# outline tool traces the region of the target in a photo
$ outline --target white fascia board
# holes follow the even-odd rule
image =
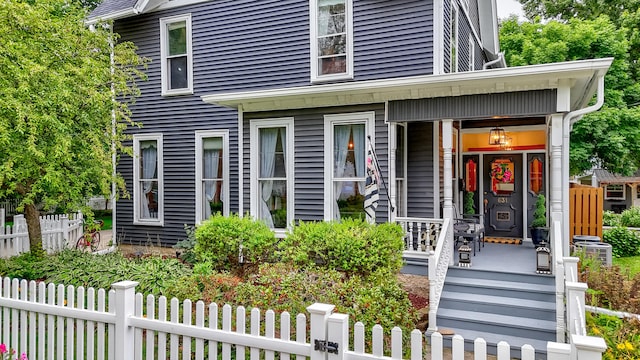
[[[328,106],[376,103],[392,100],[400,100],[508,92],[549,89],[558,89],[559,79],[569,79],[572,85],[572,107],[581,106],[582,99],[590,99],[595,90],[596,76],[607,72],[613,58],[598,59],[485,70],[479,71],[432,75],[319,85],[205,95],[201,97],[204,102],[235,108],[241,105],[244,111],[260,111]]]

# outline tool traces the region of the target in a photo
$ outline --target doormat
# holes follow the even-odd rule
[[[485,237],[485,242],[489,243],[506,244],[514,244],[518,245],[522,244],[522,239],[518,238],[497,237]]]

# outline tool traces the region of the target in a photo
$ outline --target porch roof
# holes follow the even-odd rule
[[[603,185],[608,184],[640,184],[640,171],[636,172],[633,176],[624,176],[616,174],[611,173],[604,169],[594,169],[593,174],[596,178],[599,184]]]
[[[446,97],[456,97],[466,95],[487,94],[555,89],[569,89],[571,111],[582,108],[588,104],[597,89],[597,77],[605,74],[612,62],[613,58],[604,58],[566,62],[445,74],[326,84],[239,92],[209,94],[201,97],[204,102],[234,108],[242,107],[243,111],[264,111],[377,103],[386,101]],[[566,91],[559,91],[558,96],[567,96]]]

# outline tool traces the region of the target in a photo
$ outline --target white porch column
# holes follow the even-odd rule
[[[569,219],[563,215],[563,164],[562,160],[563,150],[563,116],[560,114],[555,114],[551,116],[550,137],[550,155],[551,159],[550,176],[550,194],[549,198],[550,202],[550,219],[562,219],[562,227],[564,230],[564,224]],[[560,259],[565,256],[568,256],[569,250],[569,242],[561,239],[551,237],[552,242],[551,247],[553,251],[561,250],[563,254],[554,253],[553,255],[556,259]]]
[[[396,124],[388,125],[389,153],[389,166],[388,164],[389,176],[388,175],[389,182],[388,186],[389,194],[389,199],[390,203],[388,208],[389,220],[390,222],[394,222],[398,212],[397,205],[398,204],[397,199],[396,176],[396,161],[397,139],[397,134],[398,128]],[[392,205],[396,207],[393,212],[391,209]]]
[[[453,219],[453,193],[452,182],[451,180],[453,176],[452,167],[452,155],[453,119],[444,119],[442,123],[443,164],[443,194],[444,198],[443,211],[443,218]],[[453,241],[448,241],[449,247],[448,251],[451,255],[450,258],[449,265],[453,265],[454,259],[454,250]],[[453,234],[449,226],[449,232],[447,235],[449,239],[452,239]],[[434,206],[438,206],[438,204],[434,204]]]

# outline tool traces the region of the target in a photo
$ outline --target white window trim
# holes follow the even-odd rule
[[[134,219],[133,224],[156,226],[164,226],[164,190],[163,167],[163,134],[142,134],[133,136],[133,150],[134,154],[133,163],[133,178],[134,182],[133,187]],[[140,168],[139,164],[140,152],[140,142],[151,140],[157,141],[157,167],[158,189],[158,219],[140,219],[140,194],[142,190],[140,188]]]
[[[347,44],[346,45],[346,58],[347,64],[346,69],[346,73],[323,75],[318,75],[318,66],[317,31],[318,24],[317,23],[317,0],[309,0],[310,16],[310,70],[311,82],[317,82],[337,80],[352,79],[354,78],[354,66],[353,62],[354,58],[353,51],[353,0],[345,0],[345,20]]]
[[[626,186],[623,184],[607,184],[606,186],[605,184],[604,191],[605,199],[608,200],[626,200]],[[619,185],[622,186],[622,197],[610,197],[606,194],[608,193],[607,188],[612,185],[617,186]]]
[[[334,219],[333,208],[333,171],[334,167],[333,160],[333,142],[334,137],[333,129],[335,125],[361,124],[365,123],[365,148],[364,150],[366,155],[366,147],[369,136],[375,149],[375,112],[360,112],[358,113],[332,114],[328,114],[324,116],[324,137],[325,141],[324,156],[324,221],[330,221]]]
[[[287,228],[281,229],[280,228],[272,229],[277,237],[284,237],[288,229],[293,223],[295,216],[295,167],[294,134],[294,117],[279,118],[261,119],[250,120],[250,214],[257,219],[259,204],[258,174],[259,154],[259,130],[263,128],[284,127],[286,130],[286,147],[286,155],[285,164],[287,171],[286,179],[287,183]]]
[[[449,25],[450,35],[449,49],[450,57],[450,73],[454,73],[459,72],[460,63],[459,58],[460,48],[459,21],[459,16],[460,10],[456,1],[452,0],[450,4],[450,21]],[[455,57],[451,55],[453,51],[454,29],[454,22],[455,24],[455,42],[456,46]],[[455,8],[455,18],[453,13]]]
[[[225,200],[223,203],[223,215],[228,216],[230,211],[229,170],[229,130],[213,130],[209,131],[195,131],[195,141],[196,145],[195,160],[196,167],[195,172],[195,187],[196,191],[195,204],[196,225],[200,223],[204,220],[201,205],[203,197],[203,193],[201,184],[202,180],[203,170],[202,162],[203,156],[203,139],[210,138],[222,138],[222,149],[223,155],[221,159],[223,168],[222,185],[222,196]]]
[[[475,41],[473,35],[469,34],[469,59],[468,70],[471,71],[475,71]]]
[[[192,35],[191,14],[160,18],[160,40],[161,62],[161,76],[162,96],[169,96],[178,95],[193,94],[193,65],[192,42]],[[167,45],[167,35],[166,26],[168,24],[182,21],[186,21],[187,65],[187,81],[188,87],[181,89],[169,89],[169,81],[166,57],[168,52]]]

